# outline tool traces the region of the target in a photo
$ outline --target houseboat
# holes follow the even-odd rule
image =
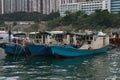
[[[30,53],[32,56],[37,56],[35,55],[39,56],[37,55],[42,56],[51,56],[52,54],[52,52],[50,48],[47,44],[47,41],[48,37],[47,39],[48,35],[46,32],[32,32],[30,33],[29,34],[29,39],[33,42],[31,44],[27,44],[26,47],[26,48]]]
[[[70,40],[69,38],[70,42],[70,44],[66,44],[62,46],[51,46],[52,52],[52,54],[58,57],[75,57],[84,55],[97,54],[103,53],[107,52],[107,51],[109,48],[109,36],[108,36],[105,34],[101,32],[96,32],[98,33],[89,33],[91,34],[85,33],[74,33],[72,36],[73,36],[71,41],[71,38]],[[70,38],[71,34],[70,36],[68,33],[67,37],[68,35],[69,37]],[[73,43],[71,43],[72,40]]]
[[[1,46],[1,48],[3,48],[6,54],[9,55],[28,55],[29,54],[24,45],[23,46],[23,42],[26,36],[24,33],[18,32],[13,33],[15,32],[11,33],[11,35],[7,36],[9,40],[8,39],[9,42]],[[8,37],[11,36],[12,35],[12,37]]]

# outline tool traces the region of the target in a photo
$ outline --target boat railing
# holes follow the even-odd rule
[[[30,44],[34,44],[34,45],[46,45],[45,43],[42,43],[41,39],[38,38],[38,39],[33,39],[32,38],[28,40],[28,43],[30,43]],[[48,44],[47,45],[48,45]]]

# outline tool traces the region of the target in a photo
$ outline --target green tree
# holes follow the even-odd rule
[[[31,31],[33,31],[38,32],[39,28],[39,24],[35,23],[36,24],[32,24],[30,27]]]
[[[46,21],[51,20],[55,18],[60,16],[58,12],[52,13],[48,14],[50,15],[43,14],[36,12],[29,13],[25,12],[14,12],[16,13],[4,14],[2,15],[1,13],[0,18],[0,22],[1,20],[6,21],[33,21],[37,22],[42,21]]]
[[[59,18],[56,18],[47,22],[47,27],[48,25],[49,29],[52,29],[58,27],[61,22],[59,21],[61,21],[61,17],[57,17]]]
[[[0,20],[0,25],[3,25],[4,23],[4,21]]]
[[[13,26],[16,26],[17,24],[17,22],[15,20],[13,23]]]

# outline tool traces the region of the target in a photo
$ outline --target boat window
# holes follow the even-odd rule
[[[91,35],[90,40],[93,40],[93,37]]]
[[[64,35],[64,39],[67,39],[67,35]]]
[[[85,37],[82,37],[83,40],[85,40]]]
[[[96,37],[94,37],[94,41],[96,41]]]
[[[0,39],[3,39],[3,37],[0,37]]]
[[[2,30],[4,30],[3,28]]]
[[[36,43],[40,43],[41,42],[37,39],[33,41]]]
[[[45,35],[45,38],[47,38],[47,35]]]
[[[57,34],[56,36],[55,34],[55,39],[60,42],[61,42],[61,40],[65,37],[61,34]]]
[[[26,37],[26,35],[22,34],[16,34],[12,36],[19,37]]]
[[[89,40],[89,36],[88,37],[87,35],[86,40]]]
[[[5,27],[0,27],[1,32],[2,31],[5,31]]]
[[[74,43],[73,42],[73,38],[70,38],[70,44]]]
[[[52,38],[55,38],[55,35],[53,35]]]
[[[91,44],[91,41],[88,41],[88,44]]]
[[[70,35],[70,37],[73,37],[73,35]]]

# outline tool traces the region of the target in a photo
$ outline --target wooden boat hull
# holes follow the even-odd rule
[[[106,51],[109,49],[109,45],[102,48],[98,49],[82,49],[68,48],[56,46],[51,46],[52,51],[53,55],[57,55],[65,57],[75,57],[85,55],[95,54],[108,52]]]
[[[20,45],[7,44],[5,45],[3,46],[5,47],[2,47],[7,55],[26,55],[27,54],[23,47]]]
[[[52,55],[52,52],[50,47],[42,45],[27,45],[26,47],[29,51],[31,54],[32,55],[44,55],[45,56]]]

